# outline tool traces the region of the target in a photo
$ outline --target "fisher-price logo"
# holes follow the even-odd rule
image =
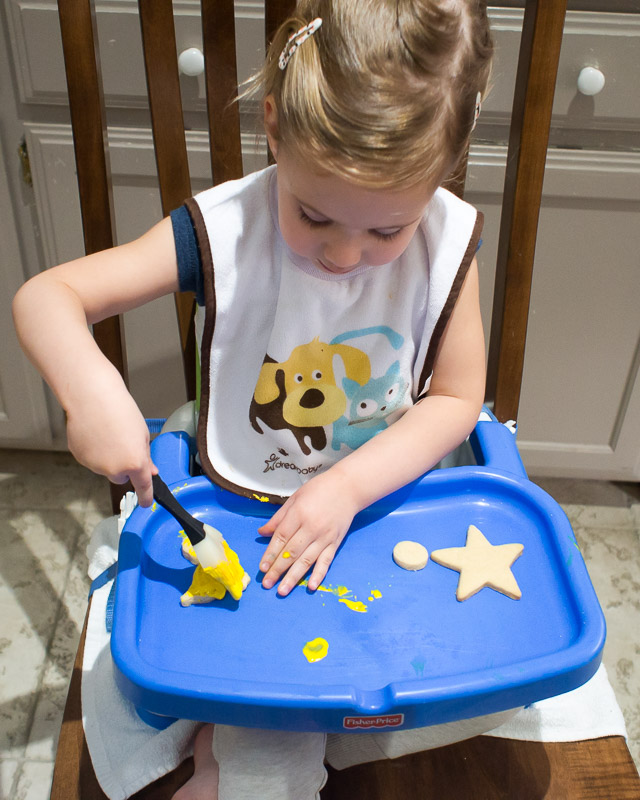
[[[398,727],[402,725],[404,721],[404,714],[395,714],[393,715],[369,716],[345,717],[343,720],[343,727],[350,730],[359,729],[394,727]]]

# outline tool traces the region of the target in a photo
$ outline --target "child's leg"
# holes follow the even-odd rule
[[[178,791],[171,800],[218,800],[218,765],[213,755],[212,748],[212,742],[214,726],[206,723],[199,731],[194,742],[194,774]]]
[[[326,780],[326,771],[324,767],[325,735],[318,733],[303,733],[241,728],[216,724],[213,741],[213,752],[219,764],[219,800],[319,800],[319,793]]]

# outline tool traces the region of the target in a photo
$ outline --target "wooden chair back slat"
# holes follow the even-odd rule
[[[236,101],[238,86],[236,59],[234,6],[233,0],[202,0],[201,7],[205,62],[205,68],[212,174],[214,184],[241,177],[243,173],[242,162],[239,107]]]
[[[494,402],[494,412],[501,421],[517,418],[520,397],[537,231],[553,101],[567,0],[526,0],[509,141],[498,250],[489,353],[487,397]]]
[[[149,101],[163,215],[178,207],[192,195],[184,127],[180,122],[182,118],[182,104],[177,57],[174,20],[171,0],[139,0],[139,12]]]
[[[275,32],[285,19],[293,14],[296,4],[295,0],[266,0],[265,5],[265,41],[268,46]]]
[[[88,255],[113,246],[115,229],[107,138],[106,118],[98,53],[94,11],[91,3],[86,0],[59,0],[58,5],[73,135],[85,250]],[[116,317],[94,324],[94,336],[100,348],[116,367],[126,381],[127,375],[124,335],[121,319]]]
[[[164,217],[180,206],[191,196],[191,184],[183,116],[172,0],[139,0],[139,11],[147,85],[162,210]],[[193,293],[178,293],[174,296],[179,331],[186,390],[188,399],[196,399],[196,375],[194,319],[195,303]]]

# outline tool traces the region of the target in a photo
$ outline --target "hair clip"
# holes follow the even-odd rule
[[[279,57],[278,64],[280,70],[284,70],[295,52],[298,48],[302,44],[319,29],[322,24],[322,19],[319,17],[301,28],[296,32],[290,36]]]
[[[473,123],[471,131],[475,130],[478,118],[480,114],[482,105],[481,100],[482,102],[482,96],[480,92],[478,92],[476,98]]]

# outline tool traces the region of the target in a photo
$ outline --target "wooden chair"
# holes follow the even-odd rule
[[[552,798],[571,800],[640,798],[640,779],[622,737],[570,743],[523,742],[479,737],[451,746],[390,761],[357,766],[339,773],[332,770],[322,800],[388,800],[424,797],[423,787],[438,800],[473,798],[477,800]],[[527,0],[516,84],[498,254],[487,395],[500,421],[517,418],[534,252],[553,95],[567,0]],[[114,245],[114,235],[105,116],[91,0],[58,0],[73,129],[86,252],[91,253]],[[147,72],[147,80],[163,213],[179,206],[191,193],[183,126],[179,83],[171,0],[138,0]],[[237,88],[233,0],[202,0],[202,20],[213,177],[215,183],[242,175],[238,106],[228,104]],[[80,703],[80,678],[85,634],[83,630],[72,677],[60,735],[51,795],[52,800],[100,800],[105,797],[95,778],[83,733]],[[193,297],[180,295],[176,299],[188,395],[195,397],[193,318]],[[126,377],[126,363],[120,321],[112,318],[94,327],[99,346]],[[164,800],[186,781],[193,769],[190,759],[174,772],[134,795],[139,800]],[[293,0],[265,0],[266,38],[294,5]],[[453,183],[454,190],[463,193],[464,168]],[[119,500],[120,487],[112,487],[114,503]]]

